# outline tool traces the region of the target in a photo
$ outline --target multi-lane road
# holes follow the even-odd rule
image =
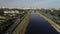
[[[21,34],[22,31],[23,34],[60,34],[55,30],[56,29],[51,26],[51,24],[48,23],[49,22],[44,19],[44,18],[41,17],[41,16],[39,16],[39,14],[37,12],[31,11],[31,13],[29,12],[30,16],[29,16],[30,18],[28,18],[29,20],[28,20],[28,23],[26,27],[24,26],[25,25],[25,23],[24,24],[21,24],[22,22],[26,22],[22,20],[22,22],[21,23],[19,23],[21,19],[19,18],[15,21],[15,24],[12,25],[11,28],[9,28],[8,32],[6,33],[11,34],[11,32],[9,32],[10,31],[15,27],[17,28],[16,30],[18,29],[19,30],[21,29],[21,27],[18,27],[18,26],[16,27],[17,24],[20,24],[20,26],[22,25],[23,28],[22,28],[22,30],[20,31],[20,34]],[[25,17],[23,17],[24,19],[27,20],[27,19],[25,19]],[[14,30],[14,31],[16,31]],[[17,27],[18,27],[18,28]],[[25,27],[25,28],[24,27]],[[20,28],[20,29],[19,29]],[[25,30],[24,30],[25,29]],[[24,32],[23,32],[24,31]]]

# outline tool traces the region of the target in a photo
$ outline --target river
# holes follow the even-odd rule
[[[49,23],[37,14],[38,13],[31,12],[31,14],[30,18],[29,23],[25,32],[25,34],[59,34]]]

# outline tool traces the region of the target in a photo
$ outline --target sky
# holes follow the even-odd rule
[[[60,8],[60,0],[0,0],[0,7],[13,8]]]

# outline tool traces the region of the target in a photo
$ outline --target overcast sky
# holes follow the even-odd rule
[[[15,8],[24,8],[22,7],[27,8],[60,8],[60,0],[0,0],[0,7],[4,7]]]

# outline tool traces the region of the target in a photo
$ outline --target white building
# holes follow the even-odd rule
[[[4,13],[17,13],[18,15],[19,11],[15,10],[16,11],[11,10],[13,11],[4,11]]]

